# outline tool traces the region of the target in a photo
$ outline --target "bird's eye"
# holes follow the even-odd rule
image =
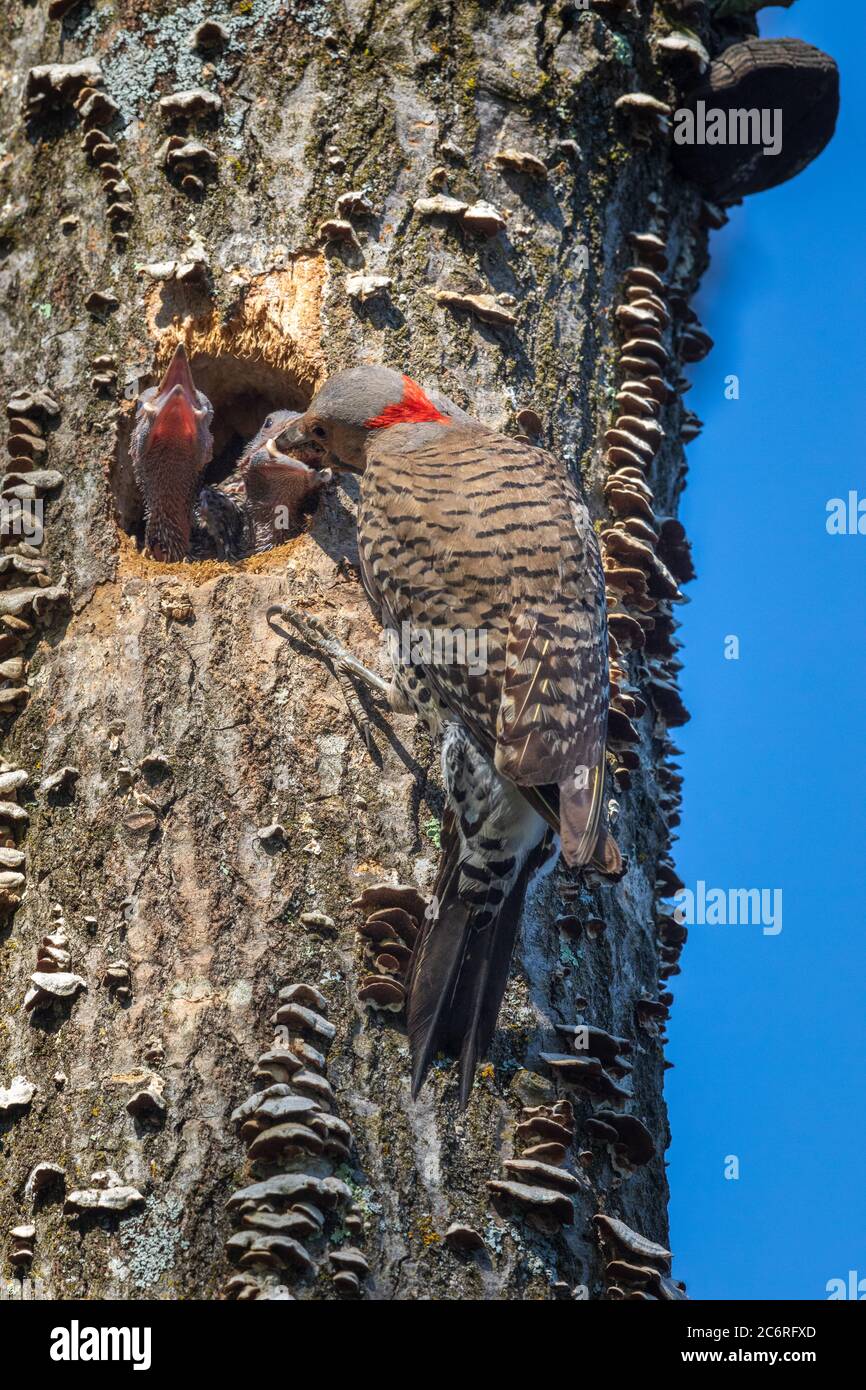
[[[321,425],[317,425],[312,428],[311,432],[313,437],[319,440],[326,440],[326,431]]]
[[[264,423],[263,429],[270,429],[273,425],[273,416],[268,416]]]

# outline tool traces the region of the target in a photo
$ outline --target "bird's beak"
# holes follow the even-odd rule
[[[302,415],[289,424],[273,441],[276,448],[283,454],[288,454],[296,459],[301,458],[315,470],[328,467],[336,471],[363,472],[346,463],[312,437],[307,427],[306,416]]]
[[[262,463],[271,463],[300,472],[310,474],[318,470],[299,457],[292,456],[281,451],[275,439],[268,439],[265,445],[266,459],[262,459]],[[282,440],[284,432],[278,438]]]
[[[199,406],[197,392],[193,381],[185,348],[179,343],[153,400],[146,406],[155,418],[148,439],[148,448],[157,443],[185,447],[191,447],[197,440],[198,420],[207,413]]]
[[[268,441],[267,450],[274,457],[300,459],[314,468],[323,460],[326,451],[308,435],[304,416],[300,415],[292,421],[273,439]]]

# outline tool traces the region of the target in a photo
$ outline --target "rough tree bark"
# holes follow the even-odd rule
[[[705,263],[707,214],[696,191],[671,173],[669,147],[615,100],[633,90],[672,100],[675,88],[651,40],[671,28],[665,7],[537,3],[281,0],[83,0],[58,22],[40,1],[7,0],[0,23],[0,266],[3,393],[47,390],[61,414],[29,406],[63,486],[45,493],[47,575],[68,592],[14,602],[6,652],[25,658],[27,692],[4,700],[3,754],[27,820],[5,807],[6,848],[25,850],[26,888],[9,879],[2,933],[2,1087],[21,1075],[36,1092],[0,1117],[0,1228],[6,1293],[21,1296],[8,1260],[10,1228],[33,1223],[31,1288],[44,1298],[215,1298],[229,1276],[227,1198],[252,1178],[230,1112],[251,1093],[256,1058],[271,1044],[278,989],[294,981],[319,988],[336,1032],[326,1063],[336,1111],[354,1131],[349,1161],[295,1165],[344,1179],[363,1218],[325,1237],[361,1247],[370,1266],[363,1296],[375,1299],[540,1299],[605,1295],[604,1262],[592,1216],[601,1211],[666,1244],[664,1046],[634,1002],[660,996],[656,887],[674,816],[667,728],[640,652],[627,659],[648,706],[640,721],[640,770],[611,787],[628,874],[615,886],[570,884],[560,869],[532,894],[492,1057],[461,1116],[453,1067],[443,1061],[415,1105],[409,1098],[407,1047],[399,1016],[364,1008],[353,898],[379,879],[430,886],[442,800],[436,756],[408,718],[373,713],[381,767],[367,754],[332,674],[299,643],[283,642],[264,621],[269,604],[290,601],[321,618],[369,664],[385,669],[378,628],[357,582],[353,483],[331,489],[301,537],[246,563],[161,565],[144,556],[127,444],[135,394],[183,338],[199,385],[215,404],[217,464],[275,406],[301,406],[331,369],[381,360],[448,394],[488,423],[516,432],[540,415],[544,437],[580,475],[598,525],[609,521],[601,438],[610,423],[621,338],[614,317],[637,231],[667,238],[671,280],[689,293]],[[656,1155],[627,1177],[614,1168],[608,1146],[585,1131],[593,1097],[560,1087],[539,1054],[567,1050],[556,1026],[581,1020],[631,1042],[631,1112],[649,1128]],[[576,1138],[565,1167],[576,1176],[573,1223],[549,1233],[492,1204],[487,1185],[516,1151],[519,1108],[563,1096],[575,1103]],[[110,1169],[144,1198],[118,1214],[65,1212],[61,1189],[33,1197],[26,1180],[40,1162],[63,1166],[66,1192],[93,1188],[92,1173]],[[49,1007],[23,1007],[41,942],[62,930],[82,989]],[[679,396],[663,412],[667,438],[651,471],[657,516],[673,515],[684,473]],[[480,236],[455,212],[429,216],[414,204],[437,194],[494,205],[506,225]],[[43,80],[29,121],[21,108],[32,66],[97,61],[100,79]],[[296,1298],[335,1298],[331,1266],[313,1240],[316,1277],[280,1276]],[[201,86],[221,97],[219,114],[166,115],[160,97]],[[487,1254],[460,1257],[443,1237],[454,1220],[482,1233]],[[211,149],[166,173],[164,142],[172,133]],[[130,1097],[149,1088],[164,1099],[165,1116],[129,1114]],[[190,34],[209,16],[225,27],[207,53],[190,45]],[[86,119],[73,100],[89,83],[112,99]],[[11,566],[3,573],[3,600],[34,579]],[[89,129],[104,129],[113,151],[80,148]],[[65,766],[77,771],[52,791],[40,785]],[[535,156],[521,166],[494,157],[508,149]]]

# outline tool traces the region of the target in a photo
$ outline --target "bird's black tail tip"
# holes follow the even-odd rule
[[[537,862],[533,859],[525,865],[507,896],[494,912],[465,904],[458,896],[459,864],[441,871],[434,894],[439,910],[426,920],[415,945],[407,991],[407,1022],[412,1060],[412,1098],[417,1099],[437,1052],[459,1059],[459,1108],[466,1109],[473,1086],[477,1065],[491,1042],[505,989],[527,885]]]

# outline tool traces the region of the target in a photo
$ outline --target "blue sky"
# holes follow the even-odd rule
[[[760,926],[692,926],[675,990],[666,1091],[674,1138],[668,1154],[675,1270],[695,1299],[825,1299],[827,1281],[855,1270],[866,1281],[865,1081],[866,1069],[866,827],[863,810],[866,757],[866,535],[828,536],[826,502],[856,489],[866,499],[866,245],[862,142],[866,131],[866,18],[861,0],[800,0],[790,9],[764,9],[761,34],[798,36],[833,54],[842,69],[842,111],[834,142],[799,178],[734,208],[729,226],[713,236],[712,265],[695,305],[717,346],[691,375],[696,385],[687,400],[707,424],[703,436],[688,448],[690,471],[682,512],[699,570],[684,611],[682,687],[693,721],[679,732],[686,782],[676,863],[688,886],[782,888],[784,929],[777,936],[763,936]],[[724,639],[731,633],[740,639],[740,660],[724,660]],[[740,400],[726,401],[723,386],[729,373],[740,379]],[[723,1177],[728,1154],[739,1157],[739,1180]]]

